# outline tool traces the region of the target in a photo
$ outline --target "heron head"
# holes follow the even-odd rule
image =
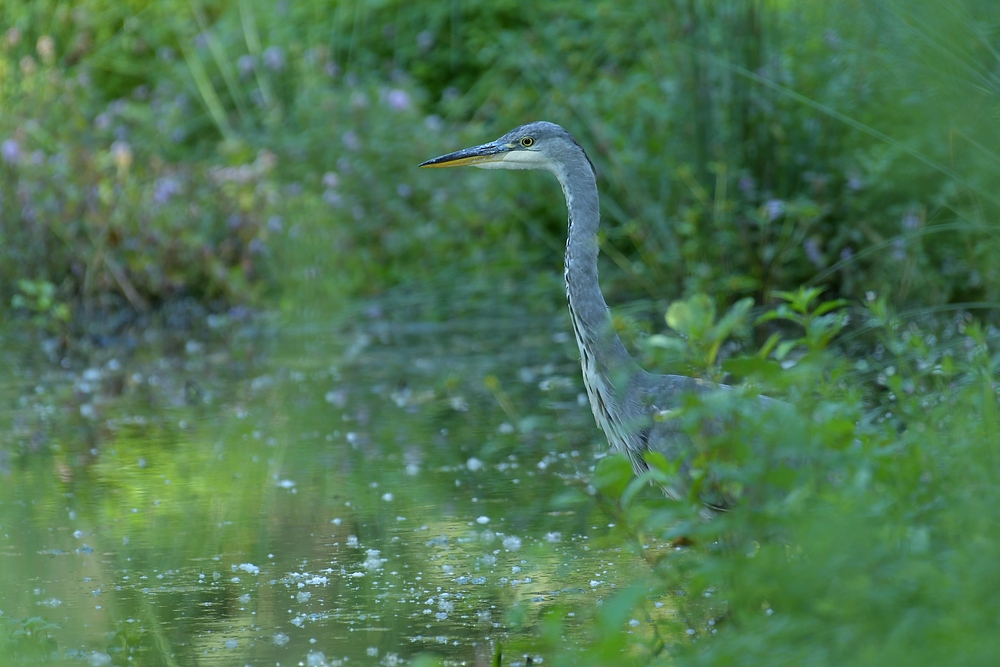
[[[489,169],[544,169],[559,174],[571,154],[585,154],[570,133],[557,124],[539,121],[517,127],[495,141],[451,153],[426,161],[418,166],[440,168],[466,165]]]

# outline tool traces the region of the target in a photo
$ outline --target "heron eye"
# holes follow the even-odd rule
[[[535,140],[531,137],[523,137],[520,142],[523,147],[529,147],[533,145]]]

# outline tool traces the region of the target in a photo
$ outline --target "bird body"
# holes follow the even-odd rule
[[[627,454],[637,474],[645,470],[644,452],[651,449],[661,452],[671,461],[683,457],[686,443],[674,422],[656,417],[679,407],[685,394],[725,388],[725,386],[686,376],[650,374],[640,368],[625,348],[616,331],[598,281],[598,229],[600,221],[599,198],[594,167],[583,149],[568,131],[553,123],[535,122],[518,127],[493,142],[451,153],[422,163],[421,167],[445,167],[468,165],[490,169],[542,169],[554,173],[562,188],[568,212],[568,227],[564,273],[570,316],[580,355],[584,383],[597,425],[604,431],[612,448]]]

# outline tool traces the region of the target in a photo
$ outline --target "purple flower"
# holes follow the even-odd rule
[[[742,175],[738,182],[738,188],[743,195],[748,197],[753,194],[756,185],[754,179],[748,175]]]
[[[9,164],[17,164],[21,158],[21,151],[20,146],[16,140],[12,139],[8,139],[0,145],[0,156],[2,156],[3,161]]]
[[[902,217],[901,224],[904,229],[910,231],[917,229],[920,225],[920,221],[918,217],[915,213],[911,212]]]
[[[817,241],[814,237],[804,240],[803,247],[808,258],[817,268],[822,268],[825,264],[825,259]]]
[[[323,200],[329,205],[334,208],[341,208],[343,201],[341,195],[337,192],[333,190],[325,190],[322,196]]]
[[[419,50],[423,52],[429,51],[433,46],[435,42],[435,37],[433,32],[429,30],[426,30],[419,33],[416,39]]]
[[[322,183],[325,188],[331,189],[337,187],[339,183],[339,177],[336,172],[331,171],[324,174],[322,178]]]
[[[269,218],[267,222],[267,229],[273,233],[280,233],[283,229],[283,222],[281,216],[274,215]]]
[[[172,176],[166,176],[157,180],[154,186],[154,192],[153,197],[155,202],[162,205],[171,199],[172,197],[180,192],[180,184],[179,180]]]
[[[840,253],[840,261],[846,261],[850,260],[853,256],[853,249],[848,246],[842,249]]]
[[[782,216],[785,211],[785,205],[783,201],[778,199],[770,199],[765,205],[765,211],[768,221],[773,221]]]
[[[242,78],[249,77],[253,72],[256,66],[256,58],[252,55],[246,54],[239,57],[237,61],[237,67]]]
[[[893,249],[892,258],[897,261],[903,261],[906,257],[906,243],[904,239],[896,239],[892,245]]]
[[[358,151],[361,147],[361,142],[356,133],[352,130],[349,130],[342,135],[342,140],[346,148],[354,152]]]
[[[265,66],[272,71],[279,71],[284,69],[286,63],[284,51],[278,46],[270,46],[263,52],[263,61]]]
[[[402,111],[408,109],[410,106],[410,97],[405,91],[398,89],[394,89],[389,91],[387,96],[387,100],[389,107],[396,111]]]

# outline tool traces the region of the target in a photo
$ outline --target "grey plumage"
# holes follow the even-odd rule
[[[598,229],[600,220],[599,201],[595,170],[586,153],[570,133],[558,125],[547,122],[535,122],[518,127],[493,142],[442,156],[421,164],[427,167],[470,165],[482,168],[522,169],[543,169],[554,173],[563,189],[568,211],[568,231],[565,258],[565,283],[573,330],[580,352],[584,383],[596,422],[605,433],[611,447],[628,455],[636,472],[645,470],[644,452],[649,449],[660,451],[670,460],[683,458],[688,443],[673,420],[657,418],[669,411],[679,408],[686,393],[725,389],[725,386],[686,376],[650,374],[640,368],[629,354],[616,332],[598,281]]]

